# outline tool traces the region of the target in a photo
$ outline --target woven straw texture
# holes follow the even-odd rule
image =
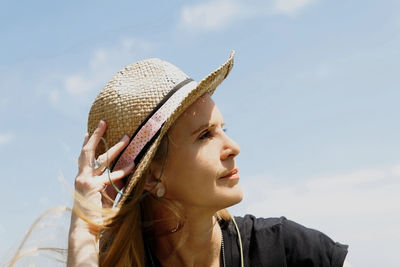
[[[116,74],[111,80],[100,92],[90,109],[88,121],[88,132],[91,137],[100,120],[104,120],[107,124],[107,129],[104,137],[109,148],[117,143],[125,134],[131,137],[142,123],[149,115],[157,105],[175,86],[189,77],[186,74],[175,66],[160,59],[147,59],[127,66]],[[128,179],[125,189],[125,194],[129,194],[149,165],[160,143],[162,138],[177,118],[194,102],[206,92],[213,93],[217,86],[226,78],[233,66],[233,60],[234,52],[232,52],[228,60],[218,68],[201,81],[196,88],[189,92],[165,123],[161,130],[161,133],[147,151]],[[96,158],[105,152],[104,144],[101,141],[96,151]],[[126,199],[124,196],[119,204],[121,206]]]

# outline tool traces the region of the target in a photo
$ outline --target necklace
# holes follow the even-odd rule
[[[148,244],[146,244],[146,247],[145,245],[147,252],[147,253],[150,259],[150,263],[152,267],[155,267],[156,266],[154,262],[153,256],[150,248]]]
[[[222,261],[223,267],[226,267],[225,256],[224,241],[222,230],[221,231],[221,245]]]

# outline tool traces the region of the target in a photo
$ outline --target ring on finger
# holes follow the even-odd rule
[[[96,159],[94,161],[93,159],[92,166],[95,171],[103,172],[104,171],[106,167],[102,164],[101,163],[101,162]]]

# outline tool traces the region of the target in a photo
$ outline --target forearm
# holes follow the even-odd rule
[[[88,266],[99,266],[98,261],[98,240],[96,235],[90,229],[88,223],[87,223],[81,219],[73,212],[71,218],[71,222],[69,234],[68,247],[67,267]]]

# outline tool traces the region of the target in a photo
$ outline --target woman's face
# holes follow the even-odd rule
[[[165,197],[171,199],[177,200],[186,207],[195,208],[201,208],[205,211],[210,211],[214,212],[221,209],[235,204],[241,201],[242,197],[242,192],[238,184],[239,179],[238,169],[235,163],[235,157],[239,154],[240,150],[239,146],[231,139],[227,135],[224,130],[224,123],[222,115],[209,95],[207,94],[201,97],[184,112],[176,121],[169,131],[169,139],[168,154],[164,171],[162,177],[162,181],[166,189]]]

